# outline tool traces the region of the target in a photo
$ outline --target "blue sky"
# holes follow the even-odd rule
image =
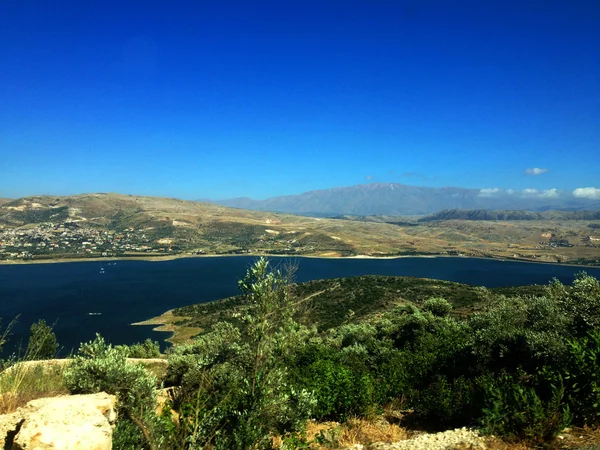
[[[444,0],[242,1],[60,1],[3,0],[0,4],[0,197],[91,192],[117,192],[196,199],[246,196],[260,198],[370,182],[393,182],[437,187],[454,186],[495,189],[574,189],[600,186],[600,1],[448,1]]]

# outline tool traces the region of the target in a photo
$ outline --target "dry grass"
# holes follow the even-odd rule
[[[364,444],[378,442],[382,442],[389,443],[404,440],[410,438],[410,432],[404,428],[394,424],[390,424],[384,420],[376,421],[370,421],[362,419],[354,418],[345,423],[342,428],[339,438],[339,445],[348,446],[355,444]]]
[[[554,450],[572,449],[591,450],[600,449],[600,427],[586,427],[582,428],[574,427],[566,430],[562,433],[559,436],[552,444],[550,448]]]
[[[35,399],[60,395],[68,393],[63,377],[64,364],[62,360],[50,360],[37,365],[35,361],[21,361],[13,359],[5,361],[0,361],[0,414],[10,413],[30,401]],[[5,342],[10,330],[15,322],[15,318],[5,329],[0,331],[0,349]]]
[[[63,372],[70,363],[69,359],[57,359],[53,360],[27,361],[17,362],[0,373],[0,415],[12,412],[18,408],[26,405],[29,401],[41,398],[70,394],[63,379]],[[164,379],[166,373],[167,361],[160,359],[128,359],[129,363],[143,365],[146,370],[153,374],[160,380]]]
[[[533,448],[529,446],[524,443],[516,442],[507,442],[495,437],[486,437],[484,440],[487,449],[494,450],[532,450]],[[464,447],[459,447],[455,450],[472,450],[471,447],[465,445]]]
[[[22,364],[18,364],[0,374],[0,414],[5,414],[11,412],[24,405],[28,402],[35,399],[47,397],[52,397],[69,393],[64,383],[63,374],[64,367],[62,365],[50,364],[39,364],[34,366]]]
[[[306,442],[310,443],[310,448],[315,450],[350,447],[356,444],[368,445],[376,443],[394,443],[415,437],[415,432],[394,424],[390,424],[381,418],[377,420],[370,420],[354,418],[343,424],[336,422],[321,422],[309,421],[306,426]],[[586,429],[574,429],[564,433],[546,448],[554,450],[579,449],[600,449],[600,428]],[[532,450],[539,447],[532,447],[522,442],[509,442],[493,436],[484,437],[485,448],[491,450]],[[273,448],[281,448],[284,440],[278,436],[273,439]],[[462,447],[458,446],[455,450],[473,450],[470,445],[466,444]]]
[[[159,381],[163,381],[165,379],[168,365],[167,359],[157,358],[128,358],[127,362],[131,364],[138,364],[143,366],[146,371],[154,375]]]
[[[310,448],[315,449],[320,449],[344,447],[351,446],[355,444],[368,444],[378,442],[390,443],[408,439],[411,435],[408,430],[397,425],[387,423],[384,419],[376,420],[369,420],[358,418],[353,418],[342,424],[335,422],[324,422],[308,421],[306,427],[306,442],[310,443]],[[279,448],[283,445],[283,440],[280,436],[273,438],[274,448]]]

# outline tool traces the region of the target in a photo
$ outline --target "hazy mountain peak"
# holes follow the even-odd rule
[[[216,202],[223,205],[247,209],[310,215],[424,215],[450,209],[482,209],[543,211],[551,209],[558,210],[591,210],[600,209],[600,202],[589,199],[576,197],[566,192],[559,194],[553,190],[552,195],[546,195],[546,191],[539,191],[532,189],[521,191],[464,188],[451,186],[438,188],[392,183],[375,182],[366,184],[310,191],[296,195],[279,196],[262,200],[243,198],[224,200]]]

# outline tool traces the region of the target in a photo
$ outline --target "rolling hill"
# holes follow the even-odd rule
[[[262,254],[333,257],[363,256],[456,255],[520,259],[536,261],[600,264],[600,224],[595,213],[557,213],[549,212],[532,216],[530,220],[499,220],[499,215],[455,213],[431,217],[426,221],[392,216],[324,218],[237,209],[209,203],[203,203],[167,198],[98,193],[65,197],[37,196],[13,200],[0,206],[0,260],[51,260],[76,258],[125,257],[149,258],[194,255]],[[471,220],[482,215],[487,220]],[[578,220],[565,220],[570,217]]]

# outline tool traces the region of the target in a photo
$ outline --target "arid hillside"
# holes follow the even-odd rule
[[[346,216],[338,219],[317,218],[246,210],[205,203],[167,198],[98,193],[65,197],[37,196],[13,200],[0,206],[0,260],[42,260],[68,258],[122,257],[144,257],[225,254],[271,254],[333,257],[346,256],[459,255],[522,259],[538,261],[597,264],[600,259],[600,220],[430,220],[425,222],[388,216],[380,220]]]

